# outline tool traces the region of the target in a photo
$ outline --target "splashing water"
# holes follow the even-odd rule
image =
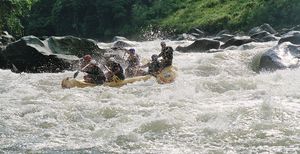
[[[174,83],[163,85],[157,84],[155,80],[151,79],[145,82],[138,82],[118,88],[102,87],[65,89],[61,89],[60,82],[65,77],[72,76],[74,72],[34,74],[15,74],[7,70],[0,70],[0,152],[19,153],[122,153],[258,153],[299,153],[300,145],[300,69],[282,70],[271,73],[267,72],[257,74],[252,69],[255,56],[274,46],[276,42],[268,43],[253,43],[236,48],[226,49],[222,52],[214,53],[174,53],[174,64],[178,69],[178,77]],[[160,49],[159,40],[144,42],[136,42],[136,50],[142,57],[150,58],[152,54],[158,54]],[[178,45],[187,45],[191,43],[187,41],[175,42],[167,40],[167,44],[174,48]]]

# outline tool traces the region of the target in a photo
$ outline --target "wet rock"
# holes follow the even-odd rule
[[[2,45],[6,45],[16,40],[15,39],[15,38],[6,31],[2,31],[4,32],[1,32],[0,38],[0,42]]]
[[[220,32],[216,34],[216,37],[220,37],[225,34],[230,35],[230,31],[228,30],[224,30],[220,31]]]
[[[262,42],[275,41],[278,39],[273,35],[266,31],[261,31],[259,32],[252,35],[251,34],[251,38],[258,42]]]
[[[249,36],[251,36],[260,32],[263,31],[260,27],[255,27],[251,29],[248,33]]]
[[[294,44],[300,44],[300,31],[291,31],[283,35],[283,37],[279,40],[278,44],[280,44],[284,42],[290,42]]]
[[[196,40],[195,42],[188,46],[184,47],[179,46],[175,49],[178,51],[185,52],[209,52],[210,49],[218,49],[220,46],[220,42],[215,40],[205,39],[198,39],[200,40]]]
[[[235,37],[233,36],[235,35],[227,34],[222,34],[217,37],[213,38],[215,40],[222,41],[220,42],[225,42]]]
[[[269,32],[271,34],[276,34],[277,32],[274,28],[273,30],[273,26],[272,28],[269,24],[266,23],[262,25],[261,24],[260,28],[265,31]]]
[[[294,31],[292,29],[288,28],[281,28],[283,29],[279,30],[279,34],[282,35],[283,35],[289,32],[290,31]]]
[[[300,45],[296,45],[289,42],[284,42],[271,49],[267,51],[261,56],[259,66],[259,70],[262,71],[274,71],[279,69],[292,68],[299,67],[300,49]]]
[[[130,41],[126,38],[121,36],[114,36],[113,40],[112,41],[112,42],[121,41]]]
[[[300,31],[300,25],[295,26],[290,28],[282,28],[279,33],[281,34],[279,35],[285,35],[290,32],[295,31]]]
[[[205,36],[205,32],[202,31],[197,28],[193,28],[187,33],[192,34],[198,34],[198,37],[196,38],[201,38]]]
[[[57,54],[74,55],[80,57],[84,56],[86,54],[90,54],[96,56],[102,56],[105,51],[99,48],[94,40],[89,39],[85,39],[71,36],[55,37],[54,36],[50,37],[44,41],[51,51],[52,53]]]
[[[4,51],[2,52],[5,58],[8,62],[9,66],[15,66],[19,72],[30,72],[34,73],[45,72],[60,72],[64,70],[73,70],[73,64],[77,63],[79,59],[77,56],[81,56],[85,54],[92,54],[94,55],[101,54],[101,51],[93,41],[85,39],[82,39],[70,36],[62,37],[51,37],[43,41],[38,38],[34,36],[26,36],[15,42],[8,45]]]
[[[267,32],[271,34],[277,34],[277,32],[268,24],[264,24],[258,27],[255,27],[250,30],[248,34],[250,35],[248,36],[251,36],[260,32],[266,31]]]
[[[256,46],[254,44],[248,43],[249,44],[245,44],[238,47],[235,49],[242,50],[247,50],[254,49]],[[228,49],[230,48],[226,48],[226,50]]]
[[[253,39],[252,39],[248,37],[235,37],[233,38],[232,38],[229,40],[224,43],[226,44],[221,45],[222,50],[223,49],[231,46],[238,46],[248,43],[253,42]]]
[[[128,47],[132,47],[133,45],[134,44],[124,41],[116,41],[113,45],[113,47],[117,47],[121,48]]]

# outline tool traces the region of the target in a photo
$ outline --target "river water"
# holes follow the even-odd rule
[[[300,153],[300,69],[282,70],[274,72],[255,73],[257,57],[270,48],[276,45],[276,41],[267,43],[252,43],[236,48],[231,48],[215,53],[174,53],[174,64],[178,69],[178,77],[173,84],[159,85],[153,78],[145,82],[141,81],[118,88],[105,87],[62,89],[60,83],[63,78],[72,76],[74,72],[34,74],[23,73],[16,74],[6,70],[0,70],[0,153],[163,153],[167,154],[216,153]],[[142,57],[147,58],[154,53],[158,54],[160,49],[160,40],[144,42],[134,42],[136,50]],[[185,41],[180,42],[165,41],[174,48],[178,45],[187,45],[193,42]],[[83,77],[81,73],[77,78]]]

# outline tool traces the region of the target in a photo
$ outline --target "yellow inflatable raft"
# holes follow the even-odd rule
[[[177,77],[176,68],[177,67],[170,66],[165,68],[157,75],[156,79],[158,83],[163,84],[170,83],[174,82],[176,77]]]
[[[84,80],[78,80],[70,77],[66,77],[68,78],[63,79],[61,84],[62,88],[68,88],[79,87],[77,88],[91,87],[98,86],[95,84],[89,83],[82,81]],[[143,81],[147,80],[151,78],[151,75],[148,75],[144,76],[140,76],[124,79],[126,80],[119,80],[111,82],[106,82],[102,85],[104,86],[115,87],[120,87],[129,83],[132,83],[138,81]]]

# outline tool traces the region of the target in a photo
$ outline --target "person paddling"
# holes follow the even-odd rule
[[[161,70],[161,65],[159,61],[158,60],[158,55],[155,54],[151,56],[151,62],[148,63],[140,67],[143,68],[148,67],[148,74],[150,74],[154,76],[155,77],[158,75]]]
[[[89,60],[89,63],[82,67],[81,71],[86,73],[88,74],[84,76],[84,81],[86,82],[100,85],[104,83],[106,79],[106,78],[103,71],[101,70],[99,66],[97,66],[97,62],[94,60]],[[92,59],[90,55],[88,56],[83,56],[86,57],[90,57],[90,59]]]
[[[119,78],[116,80],[124,80],[125,78],[125,77],[122,66],[119,63],[118,64],[112,56],[108,61],[107,64],[107,68],[108,72],[106,74],[107,81],[110,82],[115,80],[114,77],[115,77]]]
[[[80,69],[82,69],[90,63],[92,59],[92,56],[90,55],[84,55],[82,58],[81,64],[80,65]]]
[[[129,55],[126,61],[128,63],[128,67],[125,69],[125,73],[126,77],[132,77],[136,75],[137,75],[137,73],[140,63],[140,59],[138,54],[136,54],[135,49],[132,48],[130,49],[125,53],[128,53]]]
[[[174,51],[172,47],[168,46],[167,47],[165,42],[161,42],[161,48],[162,46],[161,52],[158,56],[158,57],[162,57],[163,58],[161,62],[162,69],[164,68],[172,65],[173,55],[173,51]]]

